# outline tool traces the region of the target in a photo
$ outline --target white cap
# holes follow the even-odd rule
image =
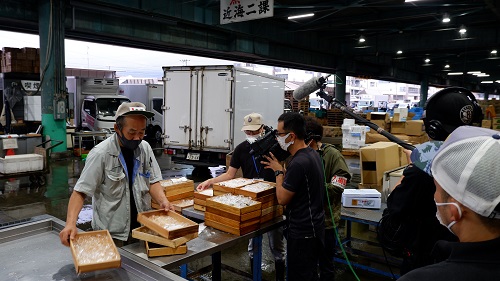
[[[242,131],[248,130],[249,131],[255,131],[261,128],[263,124],[262,121],[262,115],[257,113],[253,113],[246,115],[244,118],[244,125],[241,130]]]
[[[115,119],[116,119],[121,116],[134,115],[142,115],[148,118],[154,117],[154,113],[147,111],[145,105],[139,102],[132,102],[128,103],[124,102],[118,108],[115,114]]]
[[[468,126],[461,126],[454,130],[443,144],[432,161],[431,170],[433,177],[448,194],[465,206],[481,216],[500,219],[500,210],[495,210],[500,201],[500,132],[484,128]]]

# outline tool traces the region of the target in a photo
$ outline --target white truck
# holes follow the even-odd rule
[[[116,111],[120,104],[124,102],[130,102],[129,98],[124,96],[118,95],[118,79],[108,78],[82,78],[69,76],[66,83],[69,95],[69,101],[70,117],[73,117],[74,125],[78,130],[95,131],[110,133],[114,132],[115,116]]]
[[[152,112],[156,115],[148,120],[146,136],[148,140],[160,143],[162,141],[163,127],[163,84],[120,84],[119,89],[119,93],[127,97],[133,102],[140,102],[146,105],[147,110]]]
[[[245,133],[241,132],[244,116],[253,112],[261,113],[266,125],[276,128],[278,118],[284,111],[284,104],[283,99],[285,86],[284,79],[266,74],[232,66],[185,66],[163,67],[164,97],[164,147],[175,162],[193,165],[196,167],[225,165],[226,155],[245,139]]]

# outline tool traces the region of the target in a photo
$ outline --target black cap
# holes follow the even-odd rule
[[[424,121],[427,123],[433,120],[439,121],[448,134],[452,132],[460,126],[466,125],[470,125],[473,123],[475,114],[475,107],[472,100],[468,96],[467,94],[460,92],[460,90],[454,91],[450,91],[450,89],[444,89],[445,93],[438,92],[427,101],[423,116]]]

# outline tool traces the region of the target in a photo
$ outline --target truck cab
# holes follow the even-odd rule
[[[115,116],[117,110],[120,105],[125,102],[130,102],[129,98],[122,96],[106,96],[86,96],[83,101],[81,112],[81,123],[82,129],[93,131],[103,131],[107,133],[111,133],[114,132]]]

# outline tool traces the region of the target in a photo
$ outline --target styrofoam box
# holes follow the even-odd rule
[[[381,206],[381,193],[374,189],[345,189],[342,195],[342,203],[344,207],[353,207],[362,208],[379,209]]]
[[[380,209],[381,205],[381,198],[360,197],[343,197],[342,203],[344,207],[354,207],[359,208],[376,209]]]
[[[15,173],[29,172],[34,171],[39,171],[43,169],[43,156],[36,154],[23,154],[19,155],[6,156],[5,158],[0,158],[0,173],[6,174]]]

